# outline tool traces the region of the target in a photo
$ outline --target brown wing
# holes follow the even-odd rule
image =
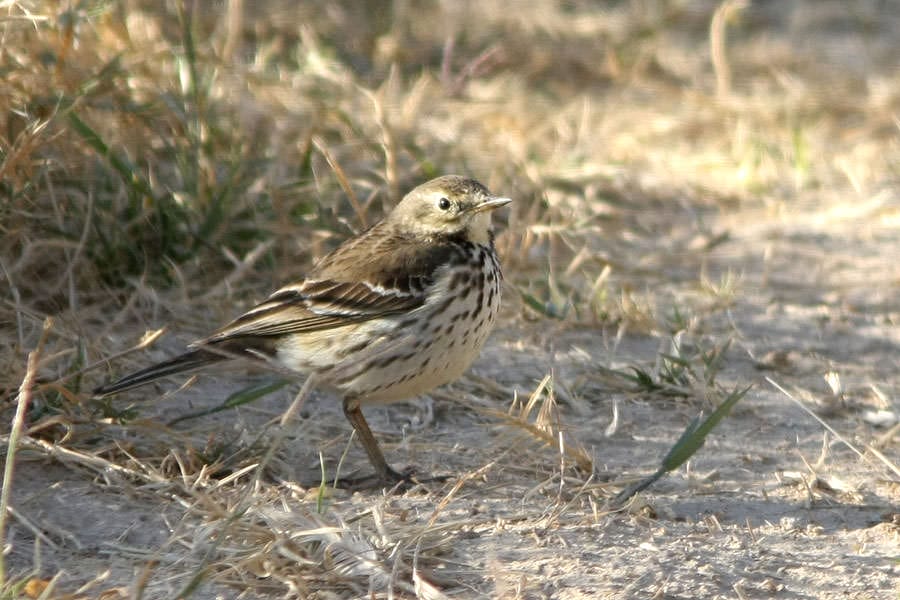
[[[346,242],[321,260],[310,275],[311,279],[347,282],[367,282],[380,289],[391,289],[423,293],[424,289],[432,284],[437,270],[460,256],[463,240],[450,237],[443,239],[417,239],[391,231],[387,223],[381,222],[363,234]]]
[[[278,336],[325,330],[410,311],[424,304],[438,269],[452,260],[457,247],[452,243],[422,244],[387,233],[377,225],[363,234],[350,240],[322,259],[306,280],[280,289],[262,303],[206,338],[195,342],[192,347],[214,344],[237,338]]]

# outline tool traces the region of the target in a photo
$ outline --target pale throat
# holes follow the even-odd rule
[[[489,245],[493,238],[492,233],[493,229],[491,221],[491,215],[490,211],[484,211],[474,215],[470,221],[467,228],[467,238],[472,242],[483,245]]]

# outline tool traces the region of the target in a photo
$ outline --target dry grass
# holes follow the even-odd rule
[[[538,549],[558,531],[608,532],[604,502],[656,462],[696,410],[709,408],[757,376],[750,363],[775,368],[756,352],[761,334],[743,329],[742,312],[768,284],[789,297],[794,281],[779,280],[782,235],[793,231],[858,233],[861,222],[870,240],[896,233],[900,91],[895,65],[897,17],[876,0],[855,3],[629,2],[404,3],[189,2],[8,0],[0,7],[0,312],[0,393],[11,420],[18,387],[33,391],[15,474],[31,481],[42,464],[62,465],[56,494],[83,480],[158,517],[138,541],[106,540],[97,554],[115,563],[110,575],[67,556],[77,536],[12,510],[39,492],[13,490],[8,519],[17,526],[0,598],[27,597],[353,597],[534,597],[570,589],[500,551],[513,535],[532,536]],[[453,473],[456,482],[393,495],[352,495],[318,486],[319,470],[359,458],[337,411],[320,402],[286,431],[275,424],[291,392],[173,427],[161,424],[240,392],[249,381],[188,383],[149,407],[132,401],[159,398],[158,389],[102,404],[88,396],[98,381],[161,357],[178,345],[158,328],[165,326],[184,342],[204,333],[292,277],[347,236],[374,222],[414,183],[451,171],[467,173],[515,200],[499,228],[506,279],[504,325],[482,375],[435,394],[442,414],[397,408],[409,424],[389,445],[393,457]],[[599,445],[621,433],[619,407],[652,405],[685,417],[660,441],[639,430],[624,453],[634,461],[609,464]],[[859,443],[875,490],[897,490],[897,428]],[[884,269],[850,253],[851,264],[822,265],[824,281],[838,291]],[[897,401],[858,393],[850,405],[892,412]],[[37,365],[28,363],[48,317],[55,319]],[[615,595],[658,588],[639,579],[606,590]],[[881,324],[896,328],[900,311],[886,299]],[[260,467],[273,434],[289,439]],[[826,318],[840,320],[844,304],[834,302]]]

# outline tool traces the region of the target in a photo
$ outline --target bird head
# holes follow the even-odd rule
[[[429,237],[461,236],[470,241],[485,244],[489,242],[492,233],[491,214],[493,210],[512,202],[509,198],[493,196],[484,185],[473,179],[455,175],[448,175],[431,180],[411,190],[396,207],[387,219],[404,233]]]

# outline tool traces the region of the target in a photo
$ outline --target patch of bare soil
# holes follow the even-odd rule
[[[454,597],[893,598],[898,594],[899,500],[896,441],[873,418],[878,410],[897,413],[892,401],[900,391],[896,287],[900,277],[896,231],[874,218],[832,221],[822,205],[786,220],[753,213],[726,216],[717,225],[731,232],[731,239],[701,261],[683,255],[682,267],[707,270],[711,279],[729,271],[742,275],[727,308],[703,319],[682,347],[712,339],[734,339],[719,379],[755,385],[689,465],[659,482],[621,512],[604,511],[607,482],[649,473],[703,404],[696,401],[613,389],[597,368],[651,363],[660,349],[657,338],[627,333],[616,343],[610,331],[545,320],[526,322],[511,317],[498,329],[470,377],[422,402],[373,410],[371,420],[395,464],[455,477],[445,484],[430,483],[403,494],[333,492],[316,513],[319,449],[333,470],[347,443],[348,429],[333,398],[320,394],[310,401],[259,487],[252,490],[249,475],[221,491],[156,493],[156,475],[87,467],[79,460],[22,457],[13,494],[12,567],[26,568],[38,557],[42,572],[64,571],[67,589],[107,573],[92,589],[133,594],[139,581],[145,598],[172,598],[192,574],[205,573],[195,598],[265,597],[267,576],[275,594],[292,539],[306,545],[316,528],[333,528],[334,539],[318,542],[350,554],[331,559],[334,573],[354,583],[299,590],[298,595],[355,597],[383,588],[392,576],[406,581],[417,559],[425,582]],[[489,411],[506,411],[514,392],[526,397],[546,373],[553,373],[557,418],[567,444],[584,446],[595,462],[593,477],[578,473],[559,453]],[[284,407],[290,395],[193,421],[189,433],[160,433],[182,451],[212,439],[236,452],[265,445],[264,423]],[[247,379],[239,374],[227,380],[207,376],[181,395],[152,405],[160,420],[215,402]],[[153,453],[142,434],[124,428],[122,444],[146,461]],[[343,469],[369,468],[361,451],[352,443]],[[658,298],[675,298],[695,292],[673,284],[655,289]],[[766,379],[775,381],[823,421],[815,419]],[[246,514],[228,517],[228,512],[252,495]],[[230,519],[247,520],[242,540]],[[242,593],[240,578],[257,575]],[[508,312],[519,311],[512,292]],[[258,535],[259,547],[241,547]],[[152,414],[140,426],[153,428]]]

